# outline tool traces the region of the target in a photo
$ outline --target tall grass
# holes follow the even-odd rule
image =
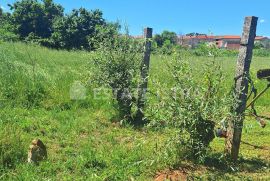
[[[50,50],[46,48],[31,45],[27,45],[20,43],[11,44],[7,43],[2,43],[0,47],[0,95],[1,103],[6,105],[28,107],[39,107],[49,109],[53,109],[57,108],[61,109],[65,109],[78,104],[88,107],[94,104],[91,93],[88,89],[86,100],[74,102],[70,98],[70,90],[72,86],[76,81],[80,81],[83,86],[90,87],[89,81],[89,74],[92,74],[88,70],[91,65],[89,52],[80,51],[73,52]]]

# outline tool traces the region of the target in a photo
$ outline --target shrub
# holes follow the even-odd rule
[[[165,41],[164,42],[162,48],[160,50],[162,54],[164,54],[171,55],[173,52],[174,45],[169,41],[171,40],[167,40]]]
[[[15,34],[12,32],[8,31],[5,27],[1,27],[0,30],[0,40],[8,42],[11,41],[11,42],[16,41],[20,40],[19,39],[19,37]]]
[[[119,112],[119,117],[122,119],[133,120],[132,115],[132,107],[136,105],[136,89],[138,85],[140,65],[141,63],[143,52],[143,44],[137,40],[131,38],[127,33],[124,35],[116,35],[113,37],[109,38],[100,45],[97,52],[97,56],[94,57],[94,61],[97,68],[95,75],[96,75],[95,80],[100,84],[111,88],[114,97],[117,101],[118,108]]]
[[[7,13],[3,13],[3,11],[1,15],[0,13],[0,40],[5,41],[15,41],[19,40],[19,36],[14,33],[13,31],[14,27],[11,25],[10,20],[10,15]]]
[[[90,37],[88,37],[88,41],[91,48],[91,49],[95,50],[102,47],[104,41],[106,41],[115,36],[118,34],[118,30],[120,29],[120,24],[118,23],[108,23],[105,25],[97,25],[96,28],[94,35]]]
[[[184,155],[197,161],[203,161],[210,143],[214,138],[214,128],[217,120],[221,120],[223,113],[229,110],[228,98],[220,92],[223,88],[220,83],[224,79],[219,66],[214,60],[209,62],[203,63],[203,66],[199,69],[192,68],[192,63],[186,60],[188,59],[182,55],[175,54],[172,59],[167,62],[169,68],[168,73],[172,78],[172,88],[164,91],[164,87],[169,87],[166,83],[164,85],[160,84],[159,92],[159,99],[157,104],[150,105],[149,114],[154,115],[154,119],[160,119],[161,124],[156,121],[155,125],[164,125],[176,128],[179,135],[181,146],[181,152]],[[201,73],[201,77],[194,77],[193,70]]]
[[[270,55],[270,50],[268,49],[254,49],[254,56],[265,57],[269,57]]]

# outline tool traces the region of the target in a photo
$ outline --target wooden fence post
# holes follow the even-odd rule
[[[144,56],[142,61],[141,68],[141,81],[139,86],[138,95],[138,100],[137,105],[138,109],[136,117],[136,121],[138,124],[142,124],[143,123],[144,113],[143,108],[144,110],[145,102],[145,98],[147,90],[148,84],[148,79],[150,62],[151,46],[151,41],[153,29],[151,28],[146,28],[144,29],[145,47]]]
[[[256,30],[258,18],[253,16],[249,17],[246,17],[245,20],[242,37],[241,39],[239,53],[236,70],[235,85],[235,104],[232,109],[233,113],[233,119],[228,121],[227,137],[226,142],[226,146],[225,150],[228,155],[235,161],[237,161],[239,153],[241,139],[244,117],[244,112],[246,107],[248,90],[248,79],[253,50],[256,34]]]

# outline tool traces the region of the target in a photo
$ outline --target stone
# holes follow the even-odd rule
[[[44,160],[47,159],[47,151],[46,147],[43,142],[39,139],[34,139],[29,147],[28,156],[28,163],[33,163],[38,164],[39,162]]]

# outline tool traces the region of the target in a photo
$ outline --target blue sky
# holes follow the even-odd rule
[[[119,21],[129,26],[130,33],[134,35],[141,35],[143,27],[149,26],[153,28],[155,33],[159,33],[165,30],[175,31],[178,34],[184,34],[192,32],[196,32],[209,34],[212,33],[216,35],[233,35],[231,34],[241,35],[244,17],[253,15],[259,17],[257,35],[270,36],[270,15],[269,10],[270,4],[269,0],[199,0],[120,0],[55,0],[55,2],[62,4],[64,7],[66,12],[70,12],[74,8],[84,7],[88,9],[99,9],[103,11],[105,19],[112,21],[121,20]],[[6,4],[14,2],[16,0],[0,0],[0,5],[7,9]]]

